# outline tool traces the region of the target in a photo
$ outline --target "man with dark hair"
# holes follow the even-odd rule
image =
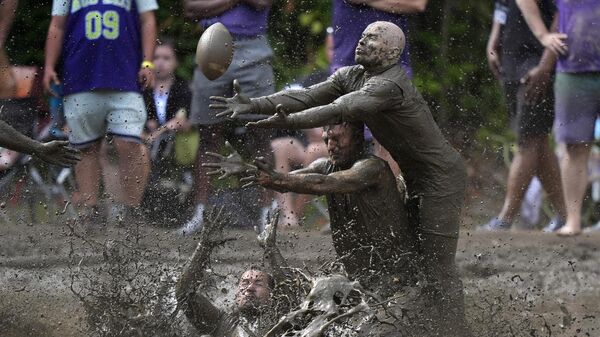
[[[210,263],[210,256],[213,249],[229,240],[222,238],[222,231],[226,221],[219,215],[209,214],[200,234],[198,245],[189,263],[176,285],[176,296],[179,306],[185,313],[188,319],[200,334],[209,334],[214,337],[247,336],[263,336],[277,321],[277,314],[281,315],[299,303],[295,292],[291,290],[293,276],[290,272],[285,261],[276,245],[276,231],[279,212],[275,213],[258,239],[259,243],[264,248],[264,258],[270,264],[271,274],[261,267],[254,265],[249,268],[240,276],[235,294],[235,309],[231,312],[226,312],[213,305],[207,295],[200,293],[199,289],[206,280],[204,274]]]
[[[287,90],[268,96],[250,99],[239,93],[232,98],[214,97],[213,109],[226,109],[217,115],[229,115],[233,118],[243,114],[251,113],[274,114],[270,118],[249,124],[254,127],[300,129],[341,123],[347,121],[362,121],[368,126],[375,138],[387,149],[403,171],[409,196],[415,199],[418,210],[420,245],[433,294],[441,307],[441,320],[447,331],[462,335],[469,335],[464,319],[462,286],[455,263],[460,217],[465,192],[466,170],[461,157],[445,138],[435,122],[427,104],[398,63],[405,43],[404,32],[391,22],[374,22],[365,29],[355,51],[355,60],[359,65],[341,68],[326,81],[303,90]],[[286,115],[287,110],[293,114]]]

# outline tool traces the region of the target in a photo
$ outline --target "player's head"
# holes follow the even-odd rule
[[[383,21],[377,21],[369,25],[363,32],[355,51],[355,59],[356,63],[367,67],[385,66],[397,63],[405,46],[405,35],[401,28],[391,22]]]
[[[175,45],[173,40],[166,38],[160,38],[155,50],[153,62],[155,66],[156,75],[157,79],[164,79],[173,76],[178,65],[178,61],[177,59]]]
[[[365,146],[364,133],[364,125],[361,123],[344,123],[336,125],[328,126],[324,128],[324,140],[327,146],[328,153],[331,160],[335,165],[346,166],[353,164],[353,160],[363,152]]]
[[[240,276],[237,290],[235,296],[235,300],[237,307],[241,313],[247,316],[257,316],[262,310],[262,309],[270,304],[272,291],[275,285],[274,280],[270,274],[255,266],[252,266]]]

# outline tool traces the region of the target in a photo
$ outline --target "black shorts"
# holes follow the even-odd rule
[[[534,105],[528,105],[525,101],[525,85],[514,81],[504,82],[504,92],[511,124],[517,133],[520,140],[529,137],[537,137],[547,135],[551,132],[554,120],[554,96],[553,85],[548,85],[548,90],[545,96],[541,101]]]

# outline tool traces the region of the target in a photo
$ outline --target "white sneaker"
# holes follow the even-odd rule
[[[177,233],[180,235],[186,236],[194,234],[198,232],[202,229],[203,225],[203,215],[205,206],[203,204],[199,204],[196,206],[196,210],[191,220],[188,221],[184,226],[177,230]]]

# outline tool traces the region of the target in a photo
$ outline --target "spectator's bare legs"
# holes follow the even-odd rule
[[[10,65],[8,58],[4,50],[3,46],[0,46],[0,99],[14,97],[15,92],[16,88],[16,83],[13,72]]]
[[[310,143],[306,148],[297,139],[290,137],[276,138],[270,143],[274,154],[275,169],[281,172],[290,172],[296,166],[302,165],[303,167],[307,167],[311,163],[317,159],[328,155],[325,146],[322,141],[314,142]],[[305,204],[315,196],[287,193],[276,193],[279,206],[284,212],[284,218],[281,223],[291,226],[297,225]]]
[[[137,207],[140,205],[147,182],[149,169],[148,168],[148,160],[144,158],[145,154],[140,143],[129,141],[123,139],[115,138],[114,143],[119,159],[119,172],[123,194],[123,200],[119,200],[125,205],[131,207]]]
[[[561,174],[558,159],[553,149],[552,149],[548,138],[545,136],[538,146],[537,157],[538,168],[537,171],[537,175],[540,180],[545,191],[554,209],[556,216],[560,219],[567,219],[567,213],[563,190],[563,186],[561,182]]]
[[[580,144],[567,144],[565,154],[561,161],[562,182],[567,212],[567,220],[565,226],[556,232],[560,235],[573,235],[581,233],[581,213],[583,200],[588,182],[588,161],[591,145],[588,143],[582,143]]]
[[[293,166],[304,164],[304,147],[297,139],[290,137],[284,137],[272,140],[271,146],[274,156],[274,164],[275,169],[281,172],[290,172],[293,168]],[[276,196],[279,207],[283,210],[284,219],[282,219],[281,223],[289,226],[294,226],[298,225],[298,218],[300,217],[299,210],[294,202],[294,196],[290,193],[276,193]]]
[[[548,137],[544,136],[528,137],[520,140],[517,153],[512,162],[509,172],[506,195],[503,207],[498,217],[501,220],[508,223],[512,223],[518,212],[527,189],[533,177],[537,174],[544,188],[547,192],[556,213],[559,218],[565,218],[566,214],[564,202],[562,198],[562,188],[558,182],[560,177],[560,173],[558,169],[558,162],[554,153],[550,148]]]
[[[78,200],[73,200],[76,204],[89,206],[87,207],[97,206],[98,202],[98,186],[101,176],[101,168],[99,159],[100,147],[101,144],[98,142],[85,149],[82,149],[81,161],[75,166],[75,176],[78,187]]]

